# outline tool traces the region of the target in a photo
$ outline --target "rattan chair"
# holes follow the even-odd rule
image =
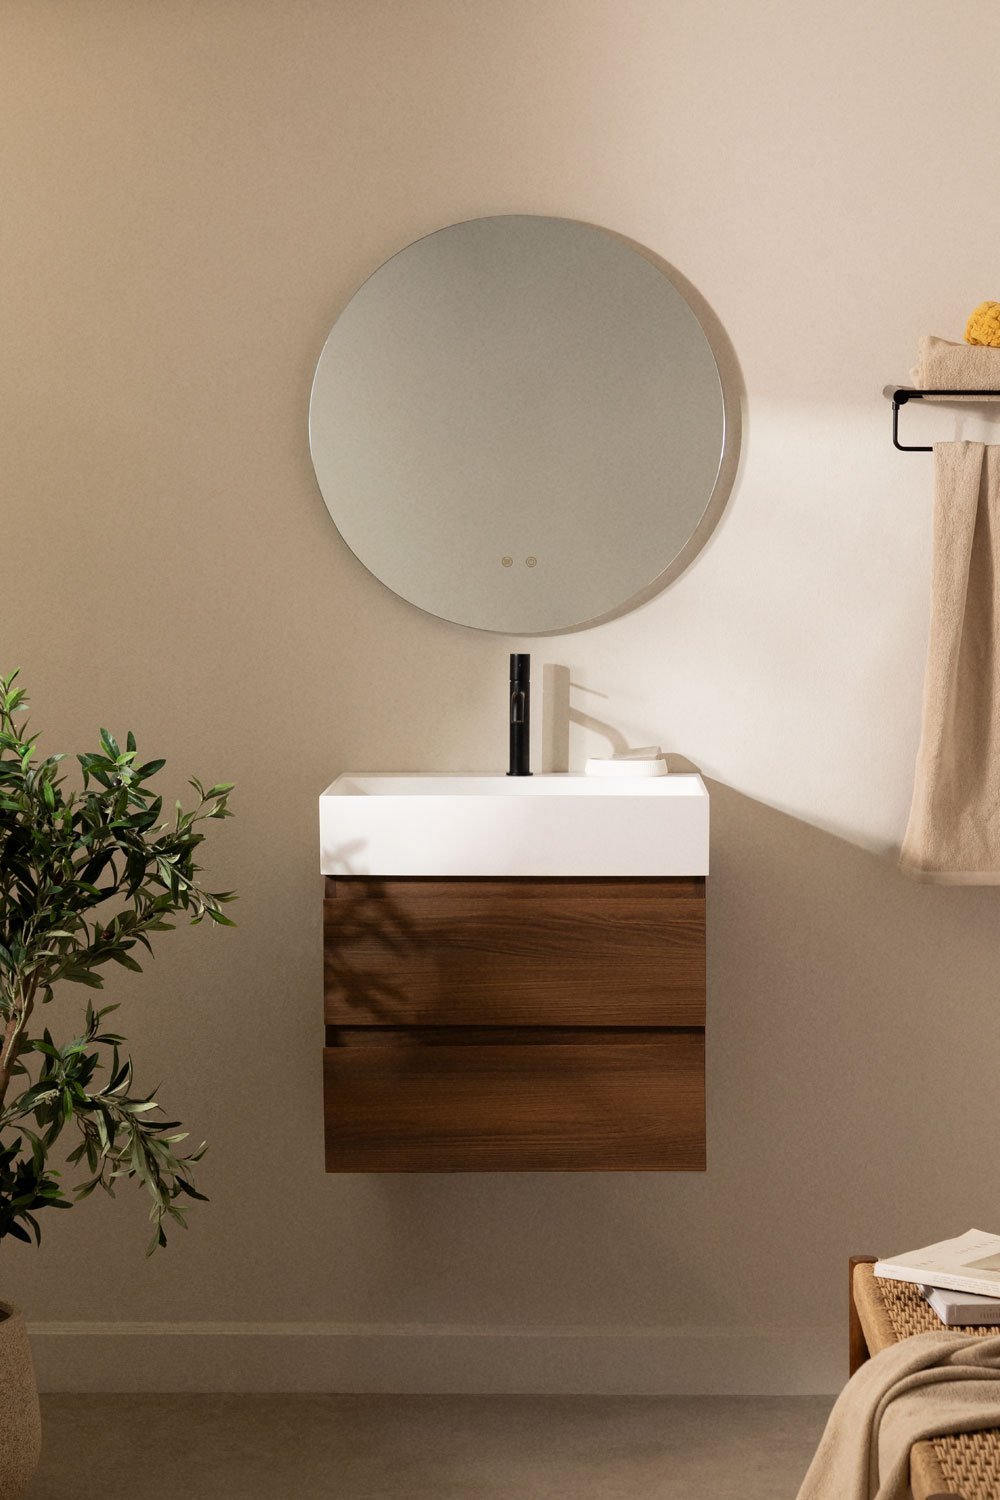
[[[850,1263],[849,1373],[853,1374],[865,1359],[900,1340],[915,1334],[942,1328],[942,1324],[916,1287],[908,1283],[876,1278],[873,1273],[874,1256],[854,1256]],[[1000,1428],[979,1432],[952,1435],[915,1443],[911,1452],[910,1482],[914,1500],[1000,1500]],[[972,1337],[996,1334],[996,1328],[956,1328]]]

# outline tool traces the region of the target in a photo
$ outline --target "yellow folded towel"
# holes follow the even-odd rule
[[[1000,303],[993,301],[985,301],[977,306],[968,320],[965,332],[965,341],[971,345],[1000,346]]]
[[[943,389],[1000,390],[1000,347],[978,346],[952,342],[933,336],[922,336],[919,342],[918,364],[911,373],[912,385],[919,389]]]

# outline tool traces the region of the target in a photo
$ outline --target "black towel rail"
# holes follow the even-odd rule
[[[882,393],[892,401],[892,438],[894,447],[901,452],[931,452],[934,448],[930,445],[905,445],[900,442],[898,436],[898,419],[900,407],[913,400],[961,398],[974,401],[978,398],[985,400],[1000,399],[1000,390],[992,389],[936,389],[887,386]]]

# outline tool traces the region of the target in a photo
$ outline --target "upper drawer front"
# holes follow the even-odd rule
[[[325,989],[328,1025],[703,1026],[705,1015],[705,881],[698,879],[583,881],[453,881],[329,879],[325,913]]]

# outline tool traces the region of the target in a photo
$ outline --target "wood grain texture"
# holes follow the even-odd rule
[[[705,880],[373,880],[328,878],[324,908],[325,1010],[327,1024],[555,1026],[601,1025],[669,1027],[705,1024]]]
[[[488,1028],[402,1032],[383,1029],[343,1031],[339,1044],[324,1052],[327,1171],[345,1172],[600,1170],[704,1170],[705,1159],[704,1038],[702,1032],[492,1031]]]

